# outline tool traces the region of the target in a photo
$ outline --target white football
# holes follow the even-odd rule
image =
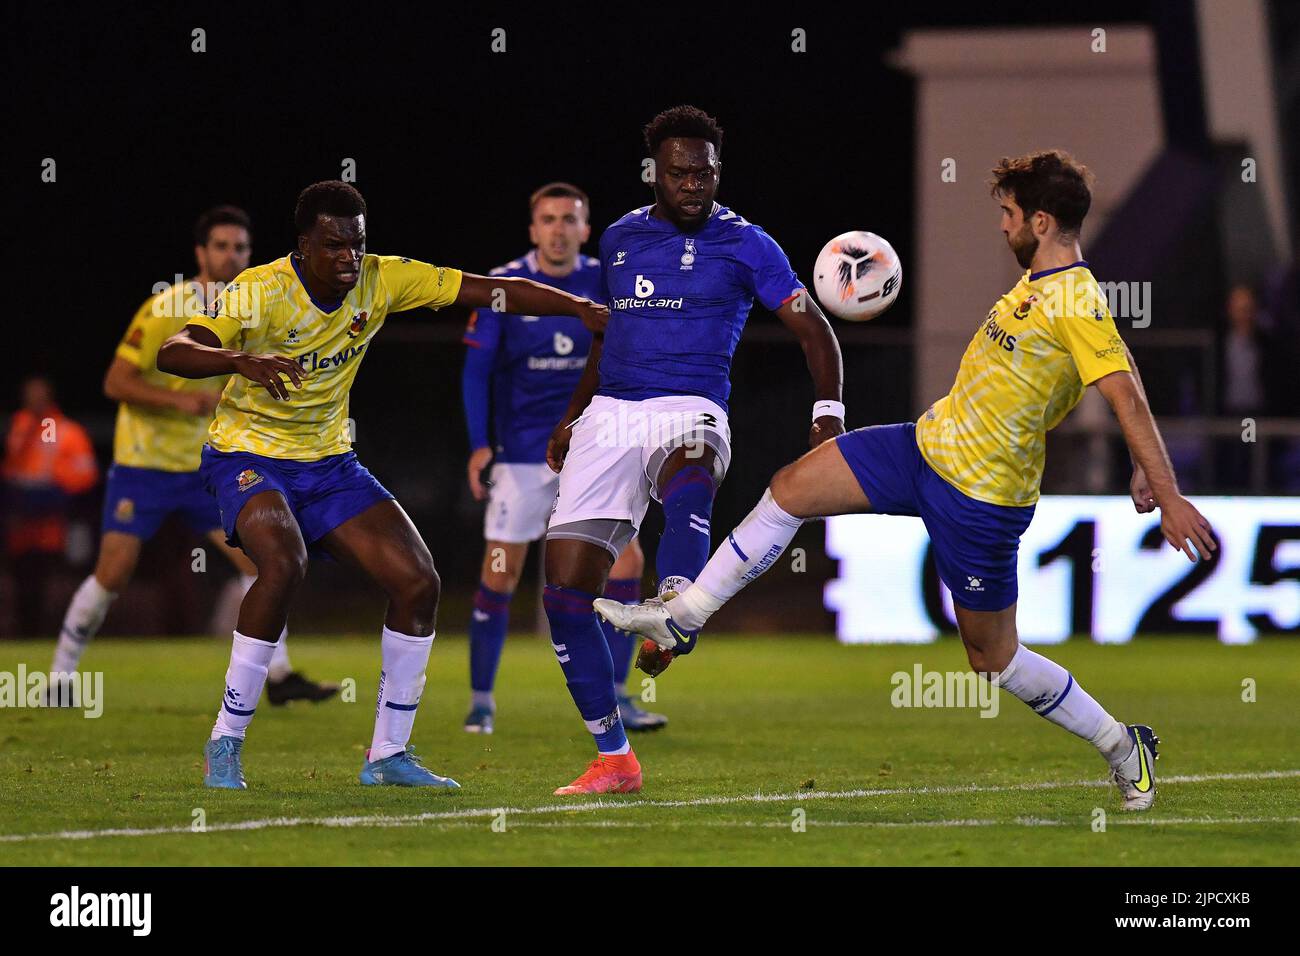
[[[814,270],[814,287],[822,308],[840,318],[851,321],[867,321],[884,312],[896,299],[901,288],[902,276],[901,262],[891,245],[881,237],[867,231],[851,231],[838,236],[828,242],[817,257]]]

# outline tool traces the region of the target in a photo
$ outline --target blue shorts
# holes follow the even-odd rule
[[[101,526],[104,532],[113,531],[132,535],[144,540],[151,538],[169,514],[178,511],[197,534],[205,534],[220,527],[221,523],[216,501],[206,489],[198,471],[176,472],[114,464],[108,472]]]
[[[377,503],[394,498],[359,461],[353,451],[313,461],[302,461],[272,458],[244,452],[219,452],[205,445],[202,451],[200,474],[219,505],[221,525],[231,546],[240,547],[235,527],[238,516],[247,500],[264,491],[275,490],[282,494],[298,524],[305,542],[310,546],[332,530]]]
[[[969,497],[938,475],[926,462],[917,445],[914,422],[857,429],[837,437],[838,446],[876,513],[919,516],[928,530],[939,576],[952,593],[955,604],[974,611],[999,611],[1017,601],[1017,556],[1020,537],[1031,521],[1035,506],[1013,507],[982,502]]]

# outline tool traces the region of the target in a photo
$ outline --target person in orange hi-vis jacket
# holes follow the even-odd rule
[[[62,562],[67,543],[69,498],[89,491],[98,481],[99,471],[87,432],[58,408],[50,381],[34,376],[23,382],[20,408],[13,417],[5,441],[5,455],[0,467],[6,504],[5,551],[14,577],[17,633],[28,637],[40,633],[46,581]]]

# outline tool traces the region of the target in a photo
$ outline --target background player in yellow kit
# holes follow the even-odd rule
[[[252,228],[247,213],[235,206],[219,206],[202,213],[194,227],[196,275],[149,298],[137,311],[121,341],[104,380],[104,395],[119,403],[114,438],[114,463],[108,472],[100,547],[95,569],[80,585],[66,611],[50,671],[55,674],[75,672],[87,645],[102,624],[111,603],[131,580],[144,542],[153,536],[169,513],[180,513],[195,532],[205,537],[236,566],[245,593],[256,577],[256,568],[246,555],[226,544],[217,505],[199,477],[200,452],[226,376],[189,380],[159,371],[156,355],[162,343],[202,311],[221,289],[249,264]],[[321,700],[335,693],[336,687],[312,683],[291,669],[282,632],[269,668],[267,696],[275,704],[298,698]],[[70,703],[66,694],[51,696],[57,702]]]
[[[994,169],[993,192],[1002,209],[1002,233],[1026,274],[988,313],[965,352],[952,390],[916,422],[857,429],[825,443],[777,473],[761,501],[715,553],[696,581],[676,598],[630,606],[598,599],[594,607],[612,624],[648,635],[661,650],[643,649],[643,659],[652,670],[665,667],[681,635],[701,627],[710,615],[775,562],[805,519],[841,514],[870,512],[921,516],[931,538],[939,574],[952,593],[960,632],[971,667],[1029,705],[1038,714],[1091,742],[1107,761],[1128,810],[1144,810],[1155,801],[1154,761],[1158,739],[1146,725],[1125,725],[1108,714],[1062,667],[1020,644],[1016,630],[1017,554],[1020,537],[1033,516],[1044,464],[1045,435],[1079,402],[1087,385],[1095,385],[1113,408],[1135,464],[1130,490],[1138,513],[1160,509],[1163,536],[1191,560],[1208,559],[1216,546],[1207,521],[1181,493],[1131,358],[1079,247],[1080,230],[1091,200],[1088,171],[1065,153],[1050,151],[1004,160]]]
[[[382,661],[374,734],[360,777],[363,784],[454,787],[458,784],[423,767],[408,747],[433,639],[440,584],[429,551],[409,518],[386,489],[356,460],[348,424],[348,394],[366,349],[390,312],[455,304],[526,314],[575,315],[594,331],[603,329],[608,313],[604,306],[522,278],[477,276],[404,258],[366,254],[366,203],[356,188],[336,180],[313,184],[300,194],[295,212],[297,252],[240,274],[206,315],[193,319],[159,351],[160,368],[192,378],[234,373],[218,405],[201,464],[205,484],[217,495],[226,536],[251,557],[260,573],[241,606],[221,708],[205,753],[205,783],[212,787],[244,789],[240,752],[288,606],[307,569],[308,548],[321,551],[377,582],[390,599],[381,641]]]

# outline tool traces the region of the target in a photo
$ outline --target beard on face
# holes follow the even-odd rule
[[[1027,222],[1021,230],[1008,238],[1009,243],[1019,265],[1028,269],[1039,247],[1039,241],[1033,234]]]

